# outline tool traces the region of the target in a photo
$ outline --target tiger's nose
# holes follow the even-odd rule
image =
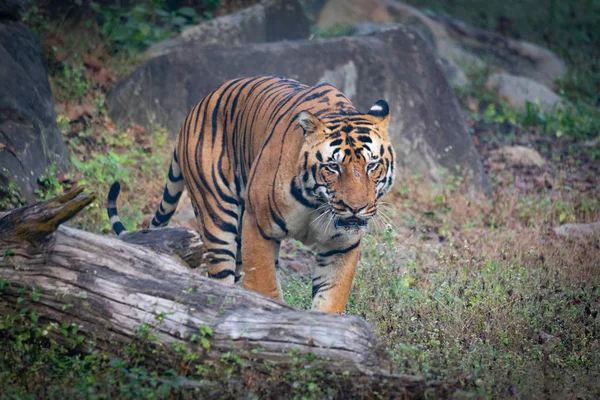
[[[352,215],[356,215],[367,207],[368,204],[366,203],[358,205],[348,205],[349,210],[354,214]]]

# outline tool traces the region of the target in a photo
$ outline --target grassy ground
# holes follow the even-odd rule
[[[470,129],[492,181],[493,197],[477,199],[465,195],[461,181],[453,180],[434,188],[424,188],[416,177],[400,179],[394,192],[385,199],[384,215],[366,239],[347,312],[365,318],[378,332],[397,372],[422,375],[444,382],[461,397],[522,398],[600,398],[600,239],[565,239],[557,237],[551,229],[565,222],[582,223],[600,221],[600,160],[594,86],[598,84],[597,35],[591,10],[581,19],[581,7],[594,10],[598,2],[559,3],[558,11],[570,6],[576,9],[554,17],[556,30],[535,28],[548,8],[528,6],[537,12],[521,13],[507,2],[500,5],[458,0],[451,2],[418,2],[488,28],[508,29],[508,33],[549,46],[571,62],[571,74],[562,85],[567,96],[584,106],[575,112],[544,114],[533,108],[520,115],[483,88],[485,70],[473,73],[472,86],[458,93]],[[116,178],[124,183],[121,215],[130,229],[135,229],[158,203],[172,146],[161,127],[149,129],[133,126],[123,131],[115,130],[103,104],[107,90],[136,65],[135,53],[139,42],[170,33],[159,30],[144,37],[145,14],[127,16],[135,22],[130,42],[103,36],[101,27],[81,25],[67,27],[44,19],[43,10],[28,16],[28,22],[42,33],[57,107],[58,121],[70,151],[72,168],[65,176],[49,171],[39,198],[47,198],[78,182],[97,190],[100,201],[80,214],[72,225],[95,232],[109,232],[103,204],[110,183]],[[143,360],[148,331],[140,330],[141,343],[125,348],[117,358],[98,353],[86,354],[79,351],[92,345],[71,326],[44,326],[26,305],[37,295],[23,292],[23,308],[0,318],[0,386],[6,389],[0,398],[56,397],[125,398],[162,398],[175,395],[183,373],[191,378],[216,382],[219,390],[235,393],[231,377],[249,376],[238,354],[224,354],[220,365],[201,365],[194,371],[180,368],[193,356],[180,349],[171,370],[148,367]],[[295,397],[322,398],[341,392],[338,386],[328,386],[325,374],[317,368],[305,369],[306,360],[299,360],[299,368],[275,374],[277,382],[254,391],[266,397],[275,389]],[[547,162],[540,166],[522,166],[499,163],[493,152],[506,145],[524,145],[537,149]],[[310,281],[287,273],[283,283],[286,301],[302,309],[310,306]],[[70,348],[46,340],[47,329],[58,329],[74,341]],[[495,25],[507,16],[510,28]],[[0,290],[8,284],[0,279]]]

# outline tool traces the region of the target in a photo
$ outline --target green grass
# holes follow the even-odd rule
[[[408,181],[391,200],[397,209],[391,217],[393,224],[412,228],[413,236],[391,230],[369,235],[364,239],[361,259],[346,312],[365,318],[376,330],[394,361],[396,372],[421,375],[453,384],[463,391],[485,398],[509,397],[516,392],[524,398],[538,398],[550,393],[552,398],[597,398],[600,394],[600,273],[598,240],[568,241],[558,239],[545,232],[563,221],[565,212],[578,222],[595,221],[600,217],[600,204],[585,197],[548,202],[547,193],[526,195],[514,201],[508,192],[494,203],[487,201],[473,202],[454,190],[426,191]],[[309,308],[308,280],[288,277],[283,286],[286,301],[303,308]],[[544,332],[556,337],[556,343],[542,343],[540,337]]]

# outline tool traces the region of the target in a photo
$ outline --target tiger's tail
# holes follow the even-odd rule
[[[109,191],[107,205],[107,212],[112,228],[116,235],[120,235],[125,232],[127,232],[125,227],[119,218],[116,204],[120,191],[120,183],[116,180],[112,185]]]
[[[170,165],[167,182],[165,186],[162,199],[156,212],[151,224],[153,228],[166,226],[176,210],[178,203],[185,187],[182,173],[178,161],[176,152],[174,151],[172,160]]]
[[[185,186],[175,151],[169,169],[167,184],[166,183],[161,202],[152,221],[151,226],[153,228],[166,226],[173,215]],[[108,197],[107,212],[113,231],[118,235],[128,232],[118,216],[116,204],[120,191],[120,182],[114,182],[110,189]]]

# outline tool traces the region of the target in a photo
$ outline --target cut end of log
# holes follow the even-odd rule
[[[0,220],[0,235],[12,235],[13,239],[17,241],[37,241],[54,232],[59,226],[72,218],[84,208],[96,199],[96,195],[92,192],[84,192],[85,187],[77,187],[61,195],[49,200],[29,206],[16,209],[4,215]]]

